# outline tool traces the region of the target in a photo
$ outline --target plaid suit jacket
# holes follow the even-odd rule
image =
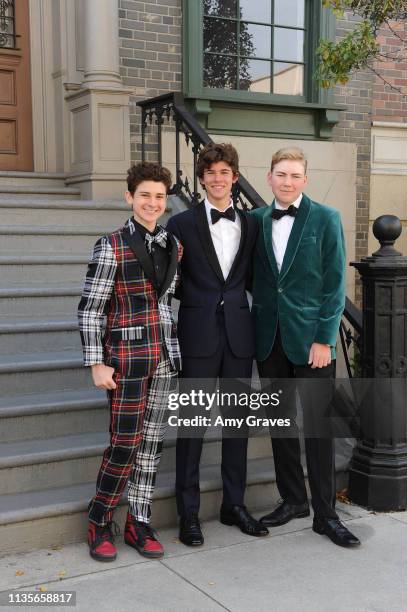
[[[85,366],[104,363],[114,368],[117,373],[125,377],[139,377],[152,375],[158,364],[164,343],[172,366],[177,371],[182,366],[175,324],[172,312],[171,301],[179,280],[178,263],[182,256],[182,246],[175,237],[168,233],[171,249],[170,261],[165,281],[159,295],[155,287],[155,277],[152,263],[144,242],[131,218],[121,229],[102,237],[96,242],[88,268],[85,284],[78,308],[78,319],[83,349]]]

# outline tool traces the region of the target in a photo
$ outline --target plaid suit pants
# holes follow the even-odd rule
[[[167,424],[168,395],[175,383],[176,375],[168,358],[166,351],[162,350],[160,361],[152,377],[129,378],[115,374],[116,389],[108,393],[111,414],[110,427],[110,445],[104,452],[96,484],[96,494],[89,504],[89,520],[98,525],[104,525],[110,518],[114,509],[118,505],[127,482],[129,481],[128,498],[131,513],[137,520],[148,523],[150,518],[150,510],[157,471],[161,457],[164,437]]]

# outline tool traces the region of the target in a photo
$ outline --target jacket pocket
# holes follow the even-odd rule
[[[312,236],[306,236],[302,237],[300,242],[300,246],[303,245],[312,244],[316,244],[316,236],[314,235],[310,235]]]
[[[302,306],[302,311],[304,318],[313,320],[314,319],[318,319],[319,317],[320,311],[320,307],[310,307],[304,306],[303,308]]]
[[[136,326],[117,328],[112,328],[110,332],[110,337],[113,345],[122,341],[132,341],[136,342],[139,341],[143,341],[146,337],[146,328],[143,324],[138,326]]]

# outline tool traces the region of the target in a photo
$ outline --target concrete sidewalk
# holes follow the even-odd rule
[[[135,612],[159,612],[163,611],[208,612],[226,610],[233,612],[350,612],[406,612],[407,605],[407,512],[383,514],[371,513],[360,508],[339,503],[339,516],[362,541],[362,547],[355,549],[344,549],[334,545],[325,537],[311,532],[311,517],[292,521],[287,525],[271,530],[270,537],[258,539],[246,536],[234,527],[226,527],[215,521],[204,523],[205,545],[196,549],[188,548],[178,542],[176,528],[165,530],[160,533],[167,555],[160,561],[146,561],[118,538],[119,555],[117,561],[109,564],[97,563],[90,558],[86,544],[78,544],[0,558],[0,593],[8,589],[53,591],[70,590],[76,592],[76,607],[51,606],[52,610]],[[8,604],[0,610],[14,610],[18,606]]]

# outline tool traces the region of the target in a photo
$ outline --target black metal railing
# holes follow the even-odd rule
[[[213,140],[200,125],[196,119],[186,108],[182,94],[174,92],[136,103],[141,109],[141,148],[142,160],[146,159],[146,153],[155,153],[155,158],[161,165],[163,160],[163,130],[172,131],[175,137],[175,182],[170,193],[176,195],[182,199],[186,206],[193,206],[200,201],[201,195],[198,190],[198,180],[196,172],[197,159],[201,148]],[[346,297],[346,304],[340,328],[340,341],[347,371],[349,377],[360,376],[360,364],[362,324],[362,312]],[[266,203],[245,178],[241,175],[234,188],[233,197],[235,203],[239,203],[244,210],[266,206]],[[191,174],[191,180],[184,176],[181,167],[181,138],[183,138],[193,158],[193,170]]]
[[[171,193],[180,197],[184,200],[187,206],[194,206],[201,198],[196,170],[196,165],[200,148],[213,141],[186,107],[182,95],[174,92],[136,103],[141,109],[141,154],[144,161],[148,151],[155,151],[158,163],[162,163],[163,148],[162,143],[163,130],[175,132],[175,182]],[[266,203],[245,178],[241,175],[234,187],[232,195],[234,201],[244,209],[250,209],[265,206]],[[190,179],[184,175],[181,166],[181,141],[182,137],[192,154],[193,168]]]
[[[362,311],[346,296],[345,308],[342,319],[339,332],[340,340],[346,367],[349,378],[362,376],[361,356],[362,352],[362,340],[363,322]]]
[[[0,0],[0,48],[16,48],[16,39],[17,37],[15,29],[15,0]]]

